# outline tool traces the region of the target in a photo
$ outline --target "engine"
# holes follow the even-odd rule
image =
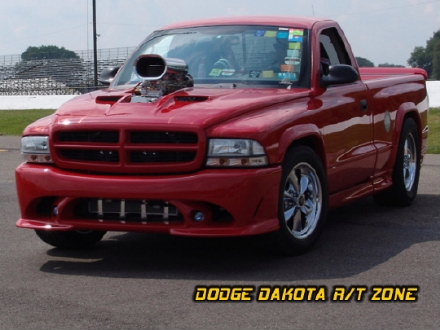
[[[157,101],[161,97],[168,94],[187,87],[193,87],[193,80],[191,76],[188,72],[188,67],[184,60],[172,58],[164,58],[158,55],[152,54],[147,55],[141,55],[137,60],[135,66],[137,74],[145,80],[135,88],[132,102],[135,103],[143,102],[144,103]]]

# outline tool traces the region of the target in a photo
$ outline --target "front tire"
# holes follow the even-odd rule
[[[399,143],[396,161],[393,173],[393,183],[391,187],[384,191],[380,192],[374,196],[375,201],[380,205],[399,206],[409,206],[415,198],[417,194],[420,171],[421,160],[420,143],[418,128],[416,123],[412,118],[408,118],[404,123]]]
[[[283,173],[280,187],[279,200],[279,210],[280,230],[274,234],[274,244],[277,252],[287,255],[296,255],[304,253],[312,247],[319,235],[325,221],[327,210],[328,201],[327,182],[321,159],[317,155],[312,149],[306,146],[298,146],[291,149],[286,156],[283,166]]]
[[[76,230],[78,231],[55,231],[35,230],[36,233],[41,240],[48,244],[61,249],[85,249],[90,248],[100,241],[105,234],[105,232],[101,231],[94,231],[90,230],[84,231]]]

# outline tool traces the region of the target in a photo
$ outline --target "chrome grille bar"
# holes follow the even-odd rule
[[[141,219],[143,220],[147,220],[147,213],[146,208],[147,210],[147,204],[145,200],[142,200],[141,207]]]
[[[97,204],[98,211],[98,215],[101,219],[102,218],[104,214],[103,213],[103,201],[102,199],[98,199]]]
[[[125,199],[121,199],[120,202],[120,208],[119,217],[122,219],[124,219],[126,214],[125,209],[126,204],[125,203]]]

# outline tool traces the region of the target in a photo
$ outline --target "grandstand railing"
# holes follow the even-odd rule
[[[0,56],[0,95],[56,95],[79,94],[105,87],[100,85],[94,86],[93,57],[93,50],[84,51],[75,51],[78,57],[69,59],[63,58],[56,59],[46,58],[35,60],[22,60],[20,55],[8,55]],[[98,75],[105,67],[113,67],[122,65],[134,50],[134,47],[118,48],[100,49],[97,51],[98,61]]]

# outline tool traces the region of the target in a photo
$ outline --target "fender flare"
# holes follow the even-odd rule
[[[406,102],[401,104],[396,113],[395,123],[395,127],[392,141],[393,146],[398,146],[402,131],[403,125],[405,120],[410,117],[414,119],[416,123],[418,128],[419,138],[420,144],[422,140],[421,120],[420,115],[417,109],[417,106],[412,102]],[[390,159],[391,164],[389,168],[394,169],[395,163],[396,161],[398,148],[394,147],[391,154]]]
[[[318,127],[314,124],[297,124],[299,125],[294,125],[284,131],[280,138],[276,162],[281,164],[284,159],[286,154],[291,146],[298,142],[307,140],[312,142],[313,150],[314,148],[318,155],[321,159],[325,170],[326,168],[326,159],[324,149],[324,145],[321,132]]]

